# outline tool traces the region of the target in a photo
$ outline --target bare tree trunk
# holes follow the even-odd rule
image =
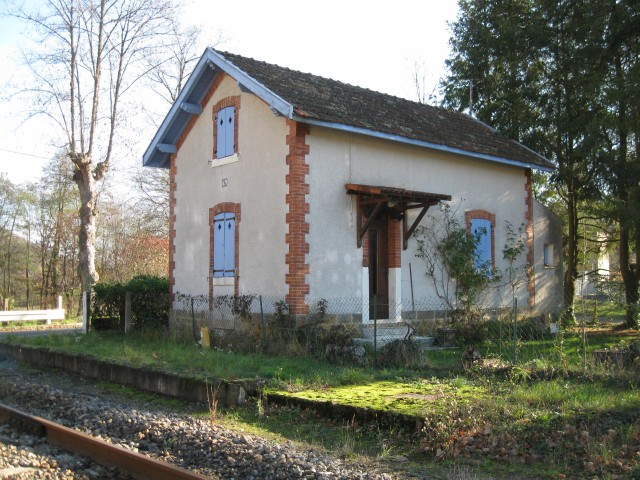
[[[80,220],[79,243],[79,263],[78,268],[83,291],[89,291],[93,285],[97,282],[99,277],[95,268],[95,241],[96,237],[95,186],[95,182],[91,168],[92,165],[90,159],[86,155],[80,154],[70,154],[76,167],[73,178],[78,187],[80,195],[80,209],[79,214]]]

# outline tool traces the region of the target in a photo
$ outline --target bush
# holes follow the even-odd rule
[[[136,330],[166,328],[168,324],[170,304],[169,287],[169,283],[166,278],[149,275],[138,275],[130,280],[125,286],[126,292],[131,292],[132,298],[132,322]]]
[[[124,284],[114,282],[100,283],[94,285],[91,312],[91,325],[97,330],[113,330],[124,331],[125,303],[126,293],[130,291],[132,298],[132,323],[136,330],[165,328],[168,324],[170,304],[169,289],[169,281],[165,278],[148,275],[140,275],[131,279],[128,283]]]
[[[381,348],[378,358],[378,362],[379,366],[386,367],[404,368],[418,366],[422,364],[423,353],[417,343],[412,340],[394,340]]]
[[[126,290],[125,286],[119,283],[111,282],[94,284],[91,311],[91,324],[95,330],[111,330],[124,331],[125,294]]]

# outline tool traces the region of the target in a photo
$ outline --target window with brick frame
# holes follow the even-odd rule
[[[213,223],[213,271],[212,273],[214,278],[227,277],[235,277],[235,248],[236,238],[235,240],[236,230],[235,225],[236,219],[234,213],[225,212],[215,215]]]
[[[213,159],[226,159],[238,153],[238,120],[240,101],[240,96],[227,97],[219,101],[213,108],[213,134],[214,144]]]
[[[490,275],[495,267],[495,247],[494,243],[495,231],[495,215],[489,212],[482,210],[473,210],[465,212],[465,216],[467,231],[473,238],[476,243],[473,261],[477,270],[486,272]]]

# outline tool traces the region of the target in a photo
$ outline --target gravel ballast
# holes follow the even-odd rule
[[[154,457],[214,478],[231,479],[377,479],[406,478],[383,472],[369,465],[351,463],[326,452],[301,448],[290,442],[279,443],[272,440],[246,434],[213,423],[207,418],[199,418],[185,414],[145,407],[113,396],[82,392],[82,385],[70,388],[52,386],[55,373],[25,375],[14,373],[10,375],[0,375],[0,402],[103,439],[128,449]],[[23,467],[32,450],[34,440],[22,440],[19,433],[5,433],[0,440],[4,452],[10,452],[0,465],[5,469]],[[28,467],[36,469],[37,473],[30,471],[31,476],[9,478],[110,478],[116,473],[79,466],[79,476],[51,476],[51,465],[43,465],[38,456]],[[61,465],[59,459],[51,462]]]

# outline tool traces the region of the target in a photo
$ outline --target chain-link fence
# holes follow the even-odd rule
[[[204,333],[211,346],[227,350],[289,355],[311,355],[333,360],[365,364],[451,368],[481,364],[487,366],[528,365],[541,368],[584,368],[592,363],[596,351],[614,347],[623,339],[609,328],[624,321],[624,308],[604,299],[576,299],[573,312],[567,310],[561,297],[546,303],[553,306],[549,312],[540,312],[528,304],[518,305],[517,300],[492,308],[455,309],[438,299],[427,299],[386,303],[373,299],[347,298],[308,300],[309,312],[303,315],[292,315],[284,298],[253,295],[215,297],[178,295],[174,300],[169,323],[172,332],[178,336],[200,342]]]
[[[254,294],[233,296],[205,296],[176,295],[172,301],[164,294],[129,294],[129,308],[126,299],[126,292],[120,292],[108,301],[92,302],[91,326],[96,329],[113,328],[124,331],[127,314],[130,321],[129,329],[167,329],[174,338],[241,353],[263,352],[270,355],[311,356],[327,360],[361,365],[425,367],[451,369],[477,365],[496,368],[517,365],[543,369],[585,369],[598,359],[619,361],[612,352],[632,348],[624,345],[636,339],[633,331],[622,333],[613,329],[625,322],[625,307],[605,297],[577,297],[571,311],[560,297],[546,301],[547,311],[542,311],[534,305],[518,304],[517,299],[489,308],[455,308],[440,299],[409,300],[389,303],[377,299],[343,298],[307,300],[308,313],[294,315],[284,298]]]

